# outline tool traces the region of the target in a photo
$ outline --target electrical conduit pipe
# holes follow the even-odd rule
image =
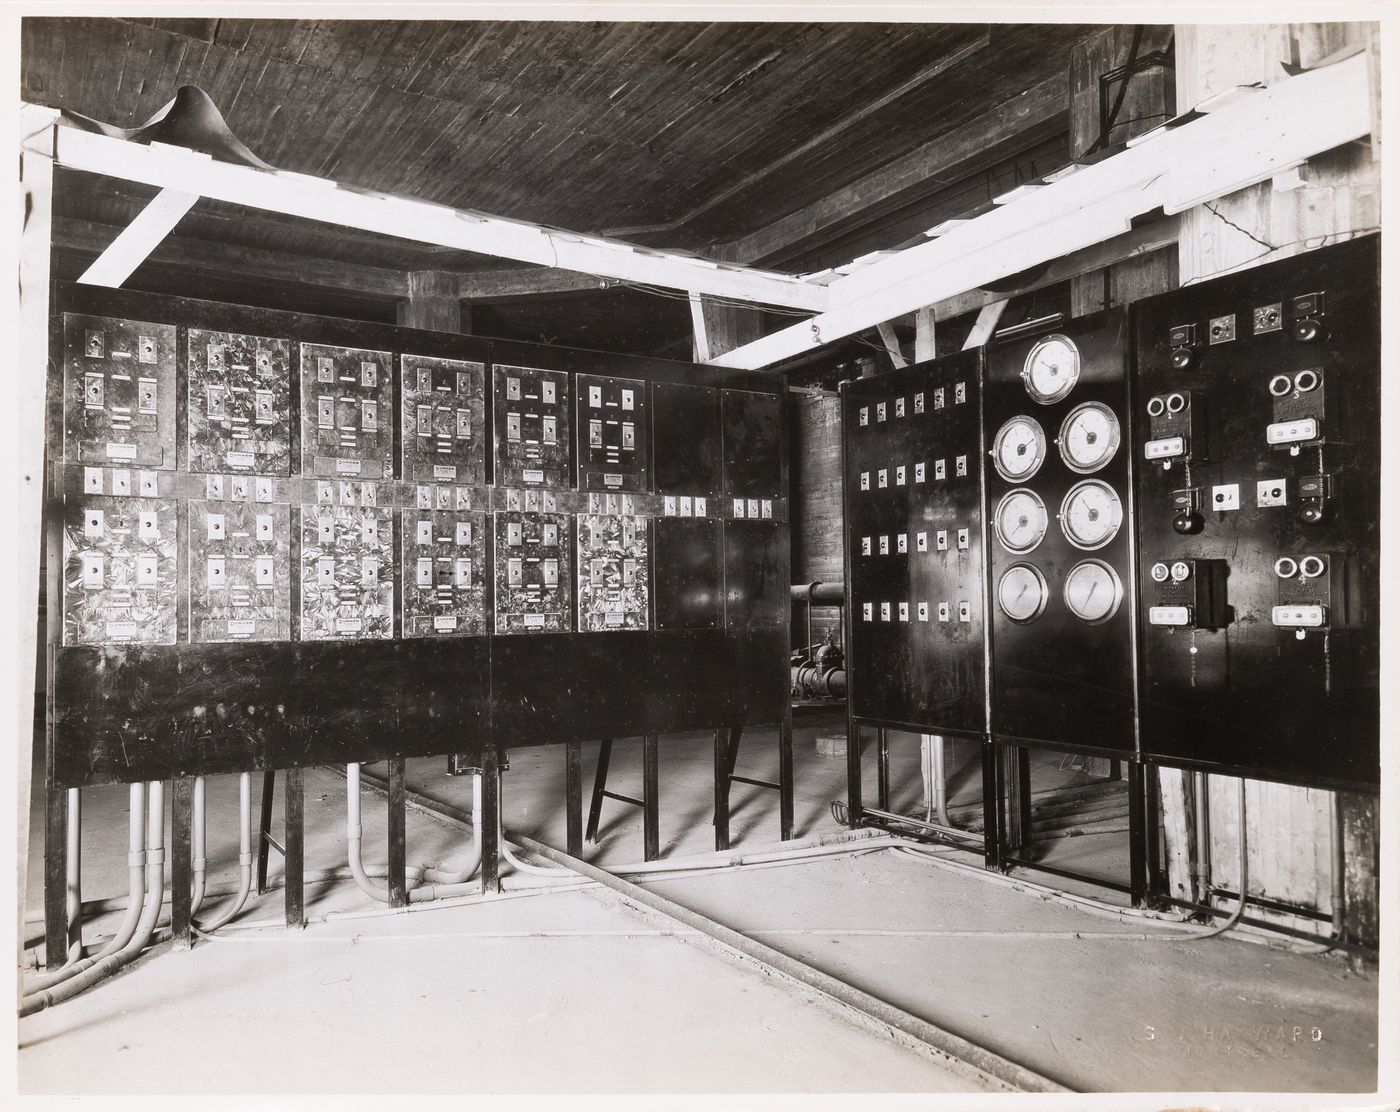
[[[130,785],[129,816],[129,852],[128,856],[129,892],[125,915],[115,935],[99,952],[79,961],[71,961],[61,968],[32,978],[24,987],[24,996],[47,989],[89,968],[101,960],[121,950],[130,940],[136,929],[145,895],[145,880],[146,786],[142,781]]]
[[[164,802],[163,781],[153,781],[149,783],[145,856],[147,877],[145,900],[140,919],[131,938],[119,950],[94,960],[94,964],[57,985],[25,996],[21,1000],[20,1017],[27,1016],[72,998],[101,981],[138,957],[149,941],[156,927],[164,896]]]
[[[244,772],[240,774],[239,823],[240,852],[239,857],[240,874],[238,891],[226,905],[205,922],[193,918],[196,905],[191,912],[193,929],[202,932],[212,932],[230,921],[242,911],[251,889],[254,856],[251,849],[252,837],[251,774]],[[203,792],[203,779],[197,778],[195,788],[195,811],[198,817],[195,829],[196,847],[196,895],[202,898],[205,891],[203,868],[204,831]]]

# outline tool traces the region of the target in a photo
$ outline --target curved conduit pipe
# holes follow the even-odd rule
[[[254,856],[251,848],[252,841],[251,773],[242,772],[239,781],[239,843],[240,849],[239,860],[240,872],[238,892],[206,922],[193,918],[199,903],[195,903],[191,910],[191,924],[194,930],[206,933],[216,930],[229,922],[241,912],[251,891]],[[203,779],[197,777],[195,785],[195,813],[197,817],[194,833],[196,860],[195,896],[200,899],[205,893],[205,879],[203,871],[204,834]]]
[[[144,904],[140,918],[130,939],[115,952],[94,958],[92,965],[54,986],[23,996],[19,1014],[24,1017],[75,997],[134,960],[147,945],[156,927],[164,896],[164,804],[163,781],[153,781],[149,785],[147,814],[145,863],[147,880]]]
[[[367,895],[381,902],[389,902],[388,888],[371,877],[386,875],[385,867],[366,869],[362,857],[362,834],[360,800],[360,763],[347,763],[346,768],[347,792],[347,855],[352,877],[359,888]],[[408,893],[409,902],[424,902],[450,895],[464,894],[475,887],[463,885],[479,867],[481,838],[478,822],[473,855],[464,869],[452,871],[433,868],[422,870],[411,868],[406,871],[406,879],[416,884]],[[480,783],[478,776],[474,784],[474,814],[479,813]],[[461,892],[455,889],[462,884]]]
[[[190,910],[191,922],[201,906],[206,892],[206,836],[205,785],[204,776],[194,778],[192,794],[191,825],[192,890]]]
[[[67,790],[66,849],[66,887],[65,910],[68,927],[69,946],[64,963],[44,974],[41,979],[47,984],[56,983],[78,971],[76,967],[82,958],[84,949],[81,923],[82,907],[80,877],[81,871],[81,797],[79,789],[71,788]]]
[[[96,954],[78,961],[71,960],[61,968],[30,978],[24,986],[24,995],[47,989],[79,973],[122,949],[130,940],[136,929],[145,896],[146,785],[142,782],[130,784],[129,817],[129,852],[128,856],[129,894],[125,915],[115,935]]]

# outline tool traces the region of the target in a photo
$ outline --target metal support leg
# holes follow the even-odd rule
[[[499,855],[500,787],[499,758],[493,745],[484,746],[482,757],[482,852],[480,868],[483,892],[494,893],[499,891]]]
[[[1030,754],[1028,749],[1018,746],[1012,746],[1002,750],[1009,755],[1011,776],[1008,804],[1010,810],[1008,828],[1008,847],[1020,853],[1027,848],[1031,839],[1031,793]]]
[[[612,738],[605,738],[601,740],[585,838],[588,842],[596,843],[603,799],[606,789],[612,746]]]
[[[715,729],[714,734],[714,807],[713,821],[716,852],[726,850],[730,847],[729,770],[729,749],[727,732],[723,729]]]
[[[779,726],[779,772],[780,822],[780,840],[787,841],[793,837],[794,812],[793,785],[793,731],[790,707]]]
[[[191,928],[192,906],[192,817],[193,777],[183,777],[175,780],[172,785],[171,918],[172,950],[190,950],[192,939]]]
[[[1149,888],[1149,877],[1147,835],[1146,792],[1144,766],[1139,760],[1131,759],[1128,765],[1129,818],[1130,896],[1134,907],[1143,907],[1147,900]]]
[[[982,746],[984,852],[984,863],[988,869],[1001,869],[1001,814],[1000,801],[1002,788],[998,768],[997,746],[989,738],[984,738]]]
[[[583,846],[581,743],[577,739],[566,742],[566,841],[567,851],[570,856],[581,858]]]
[[[736,771],[738,758],[744,730],[743,724],[739,724],[732,727],[729,733],[728,744],[726,775],[732,780]]]
[[[273,813],[276,770],[266,770],[263,776],[260,811],[256,873],[256,894],[261,895],[265,892],[268,866],[268,854]]]
[[[390,907],[402,907],[407,905],[406,862],[406,763],[402,757],[388,760],[388,797],[387,802],[388,848],[387,873],[389,903]]]
[[[304,814],[303,771],[300,767],[286,770],[284,780],[284,824],[285,911],[287,927],[304,927],[304,841],[303,836]]]
[[[66,963],[69,940],[69,925],[67,913],[67,844],[68,794],[65,789],[55,786],[50,778],[46,785],[44,859],[45,928],[45,947],[46,963],[49,968],[56,968]]]
[[[646,734],[644,738],[643,754],[644,848],[644,861],[655,860],[659,855],[659,739],[657,734]]]
[[[888,730],[883,727],[878,727],[876,732],[877,740],[877,807],[881,810],[890,811],[889,759]]]
[[[847,808],[847,826],[853,830],[860,826],[863,808],[861,759],[862,755],[862,740],[860,727],[848,716],[847,747],[847,773],[848,777]]]

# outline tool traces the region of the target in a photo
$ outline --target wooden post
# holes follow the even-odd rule
[[[659,857],[659,739],[657,734],[646,734],[643,740],[643,774],[644,860],[650,861]]]
[[[398,304],[397,321],[402,326],[419,329],[456,333],[470,332],[470,309],[463,306],[459,293],[458,277],[454,274],[441,271],[414,271],[407,273],[409,299]]]
[[[728,351],[758,339],[763,334],[758,309],[740,308],[691,293],[691,302],[695,341],[693,348],[694,362],[706,362]]]
[[[172,950],[189,950],[191,944],[192,892],[192,803],[194,782],[192,777],[179,777],[172,782],[171,891],[171,916]]]
[[[304,836],[304,809],[303,770],[298,767],[286,769],[284,776],[284,852],[285,918],[287,927],[300,928],[304,926]]]
[[[388,840],[387,881],[390,907],[402,907],[407,905],[406,859],[406,763],[403,757],[388,760],[388,782],[387,805]]]
[[[570,856],[582,858],[583,849],[581,743],[578,739],[571,739],[565,745],[566,777],[566,848]]]
[[[717,728],[714,732],[714,831],[716,852],[729,849],[729,764],[728,755],[729,751],[727,730]]]
[[[500,890],[499,877],[500,776],[499,761],[494,745],[489,743],[483,746],[481,759],[482,777],[482,807],[481,826],[482,836],[480,873],[483,893],[494,894]]]
[[[915,317],[915,340],[914,359],[915,363],[920,363],[936,358],[936,324],[934,306],[927,306],[917,311]]]
[[[1070,50],[1071,156],[1077,160],[1085,157],[1099,140],[1102,131],[1100,77],[1126,65],[1134,35],[1134,27],[1122,24],[1105,30]],[[1071,315],[1079,316],[1169,290],[1176,287],[1176,251],[1168,249],[1147,254],[1071,279]],[[1160,65],[1122,78],[1128,82],[1116,122],[1106,141],[1116,144],[1155,128],[1175,112],[1175,95],[1170,70]],[[1139,60],[1166,47],[1172,28],[1161,26],[1144,26],[1137,51]],[[1117,81],[1106,90],[1111,108],[1121,85]]]

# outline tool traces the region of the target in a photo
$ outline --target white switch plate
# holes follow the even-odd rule
[[[1240,493],[1239,484],[1225,484],[1212,487],[1209,506],[1208,508],[1215,511],[1236,511],[1240,509]]]
[[[1285,478],[1263,480],[1257,481],[1256,505],[1260,508],[1282,506],[1287,505],[1287,487]]]

